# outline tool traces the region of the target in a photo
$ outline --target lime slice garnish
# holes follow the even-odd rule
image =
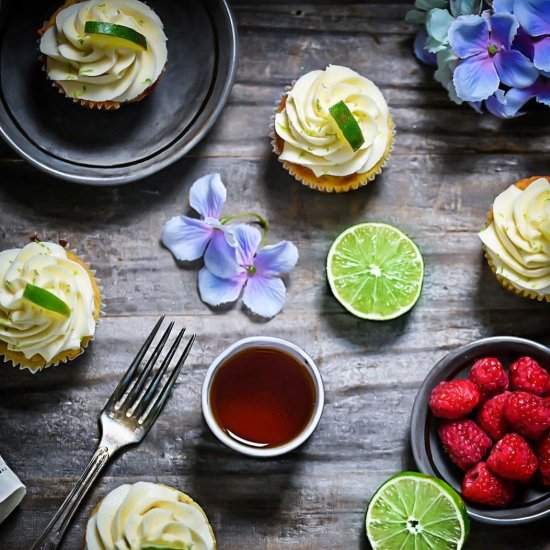
[[[441,480],[423,474],[412,472],[404,472],[389,479],[379,488],[370,501],[366,516],[366,531],[373,550],[394,550],[399,549],[422,550],[459,550],[463,548],[469,534],[469,521],[464,503],[454,489]]]
[[[54,294],[43,288],[27,283],[23,293],[23,298],[31,302],[35,305],[41,308],[60,315],[66,317],[70,316],[70,308],[66,303]]]
[[[363,223],[349,228],[337,237],[330,249],[327,260],[327,278],[334,296],[351,313],[361,318],[372,320],[387,320],[395,318],[410,310],[418,300],[422,286],[424,267],[422,256],[414,242],[398,229],[389,225],[378,223]]]
[[[84,29],[85,34],[89,35],[89,41],[93,44],[97,44],[104,47],[121,48],[129,49],[134,51],[147,50],[147,42],[146,37],[134,29],[123,25],[97,21],[86,21]]]
[[[342,133],[344,137],[354,151],[357,151],[365,142],[363,134],[359,125],[355,118],[343,100],[330,107],[329,111]]]

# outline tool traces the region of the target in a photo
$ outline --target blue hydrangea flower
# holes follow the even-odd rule
[[[199,273],[199,290],[201,298],[207,304],[215,306],[236,301],[242,293],[243,302],[248,309],[257,315],[267,318],[271,318],[280,312],[284,304],[286,295],[286,288],[280,277],[292,270],[298,259],[298,250],[292,243],[285,241],[260,248],[261,234],[259,230],[254,227],[242,224],[234,227],[233,231],[237,244],[234,257],[226,260],[231,262],[234,275],[228,279],[216,275],[207,265]]]
[[[546,0],[495,0],[493,7],[495,12],[513,14],[517,19],[521,27],[514,43],[514,47],[532,59],[535,67],[546,73],[550,73],[550,3]]]
[[[201,219],[192,218],[184,215],[173,217],[164,224],[161,235],[162,242],[179,261],[191,261],[199,259],[204,255],[205,264],[219,276],[232,276],[231,264],[224,261],[227,256],[231,256],[236,245],[236,241],[232,233],[233,228],[221,224],[220,218],[227,193],[219,174],[215,173],[205,176],[195,181],[190,190],[190,206],[201,215]]]
[[[519,110],[529,101],[534,98],[538,102],[546,105],[550,107],[550,80],[544,77],[540,77],[533,85],[522,89],[512,88],[506,92],[499,90],[486,101],[487,110],[499,118],[513,118],[525,114]]]
[[[448,35],[450,44],[454,52],[461,60],[454,72],[453,80],[458,96],[464,100],[474,102],[485,100],[496,92],[501,82],[510,87],[524,88],[533,84],[538,77],[539,72],[528,58],[520,52],[510,47],[519,27],[517,19],[513,15],[500,13],[490,16],[461,16],[451,25]]]

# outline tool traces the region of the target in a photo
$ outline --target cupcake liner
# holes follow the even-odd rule
[[[74,103],[78,103],[84,107],[93,110],[97,110],[114,111],[119,109],[122,104],[139,102],[150,94],[162,78],[162,74],[167,70],[165,66],[156,81],[149,86],[138,96],[130,100],[124,102],[112,101],[104,101],[100,102],[74,97],[67,94],[59,82],[55,80],[50,80],[52,87],[56,89],[59,93]],[[57,14],[66,8],[74,4],[83,2],[87,0],[67,0],[62,6],[56,10],[49,20],[45,21],[43,25],[37,32],[40,38],[52,26],[55,24]],[[42,65],[42,69],[47,75],[46,58],[40,54],[39,59]]]
[[[199,504],[186,494],[173,487],[160,483],[156,484],[177,491],[180,502],[191,505],[197,508],[206,521],[208,527],[213,539],[214,543],[213,549],[217,550],[217,543],[214,531],[209,519],[202,507]],[[106,497],[101,498],[92,511],[89,516],[88,521],[92,518],[97,514],[102,503]],[[82,547],[82,550],[88,550],[86,543],[86,529],[84,529],[84,539]]]
[[[391,114],[389,115],[388,126],[391,132],[391,136],[383,156],[377,164],[369,171],[361,174],[355,173],[348,176],[335,176],[325,175],[320,177],[316,177],[311,169],[279,159],[283,150],[284,142],[277,134],[275,130],[275,117],[284,107],[288,93],[295,84],[294,80],[291,85],[286,87],[280,98],[276,103],[276,113],[271,116],[270,129],[270,134],[272,149],[285,169],[298,181],[304,185],[314,190],[329,193],[342,193],[357,189],[366,185],[380,174],[390,157],[393,150],[393,146],[396,132]]]
[[[550,303],[550,294],[541,294],[536,291],[523,289],[514,284],[512,281],[498,273],[497,267],[494,264],[485,245],[483,245],[484,255],[490,268],[497,280],[505,289],[519,297],[535,300],[542,302],[545,301]],[[533,176],[535,177],[524,178],[513,184],[521,190],[525,190],[532,182],[537,180],[542,177],[550,180],[550,176]],[[486,227],[488,227],[494,221],[493,208],[488,212]]]
[[[61,352],[54,356],[51,361],[47,362],[39,355],[28,358],[21,352],[14,351],[8,349],[7,343],[0,341],[0,359],[17,367],[21,370],[29,370],[33,375],[47,368],[69,362],[84,353],[84,352],[95,336],[90,336],[82,338],[79,349],[67,350]],[[102,307],[104,305],[103,294],[103,290],[100,279],[95,277],[95,273],[75,250],[67,250],[68,258],[83,266],[88,273],[94,292],[94,303],[95,307],[94,314],[95,326],[99,324],[100,319],[104,314]]]

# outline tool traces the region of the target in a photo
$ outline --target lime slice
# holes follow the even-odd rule
[[[423,260],[419,250],[412,240],[394,226],[378,223],[363,223],[349,228],[336,238],[330,249],[327,260],[327,277],[332,291],[337,300],[351,313],[361,318],[372,320],[387,320],[395,318],[410,310],[418,300],[421,291],[424,269]]]
[[[89,39],[90,43],[99,45],[103,47],[116,48],[123,48],[135,51],[147,50],[147,42],[146,37],[134,29],[127,26],[104,22],[94,21],[86,21],[84,29],[85,34],[89,35]]]
[[[70,309],[68,305],[54,294],[43,288],[27,283],[23,293],[23,298],[31,302],[41,308],[58,314],[67,318],[70,314]]]
[[[355,118],[343,100],[330,107],[329,111],[342,133],[344,137],[354,151],[357,151],[365,142],[363,134],[359,125]]]
[[[469,521],[464,503],[454,489],[441,480],[423,474],[412,472],[404,472],[389,479],[379,488],[370,501],[366,516],[366,531],[373,550],[459,550],[463,548],[469,534]]]

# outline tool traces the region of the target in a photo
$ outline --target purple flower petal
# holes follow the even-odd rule
[[[200,296],[202,301],[212,306],[217,306],[236,301],[239,297],[246,280],[246,276],[244,275],[228,279],[221,278],[217,277],[205,267],[200,270],[198,278],[198,285]]]
[[[449,42],[454,52],[461,58],[466,58],[480,54],[487,54],[487,48],[489,44],[489,22],[481,16],[469,15],[458,17],[452,24],[449,29],[448,34]]]
[[[269,319],[279,313],[282,309],[285,301],[286,293],[286,289],[282,281],[278,278],[263,276],[257,274],[249,278],[243,294],[243,302],[249,310],[256,314]]]
[[[437,64],[437,59],[436,54],[428,51],[427,46],[427,42],[429,38],[426,31],[423,26],[418,32],[415,38],[413,48],[414,46],[414,52],[417,58],[422,62],[426,64],[436,66]]]
[[[298,259],[298,251],[295,245],[288,241],[283,241],[277,244],[266,246],[259,251],[255,260],[254,264],[257,269],[257,273],[261,275],[282,275],[293,269]]]
[[[519,27],[516,35],[512,44],[512,48],[519,51],[529,59],[532,60],[534,55],[534,48],[533,39],[523,28]]]
[[[201,220],[196,219],[185,216],[178,216],[170,219],[164,224],[161,235],[161,239],[163,243],[178,260],[188,261],[192,261],[201,257],[212,236],[213,230],[210,226]]]
[[[513,87],[522,88],[528,87],[537,80],[539,73],[537,69],[533,66],[532,62],[519,52],[514,50],[502,50],[496,54],[493,58],[500,79],[505,85]]]
[[[219,174],[213,173],[202,177],[195,181],[191,187],[190,192],[190,206],[205,218],[218,218],[221,214],[226,198],[226,189],[222,182]]]
[[[550,80],[539,79],[536,84],[532,88],[536,94],[536,101],[545,105],[550,106]]]
[[[513,15],[502,13],[493,15],[490,20],[491,32],[491,43],[503,46],[507,48],[511,45],[514,38],[517,32],[519,25],[518,21]]]
[[[494,0],[492,5],[494,13],[508,13],[512,14],[513,12],[514,0]]]
[[[476,56],[462,61],[455,70],[453,77],[453,81],[458,96],[465,101],[469,101],[474,102],[486,99],[496,91],[499,85],[499,77],[490,57]]]
[[[254,259],[260,245],[261,239],[261,232],[256,228],[250,225],[242,224],[232,228],[236,243],[236,257],[237,261],[240,266],[250,266],[254,265]]]
[[[522,27],[532,36],[538,36],[550,34],[550,3],[546,0],[516,0],[514,3],[514,13]]]
[[[535,42],[534,43],[534,53],[533,62],[535,67],[543,71],[550,71],[550,37],[545,37]]]
[[[233,230],[235,228],[229,228],[225,230],[218,229],[213,231],[211,241],[204,255],[204,259],[205,265],[215,276],[223,278],[231,278],[243,273],[243,269],[241,268],[237,259],[237,247],[229,243],[225,232]]]
[[[532,92],[527,91],[527,89],[512,89],[505,94],[502,90],[497,90],[494,95],[489,98],[486,102],[487,110],[495,116],[505,119],[521,116],[525,113],[519,111],[523,105],[533,97],[534,97]]]

